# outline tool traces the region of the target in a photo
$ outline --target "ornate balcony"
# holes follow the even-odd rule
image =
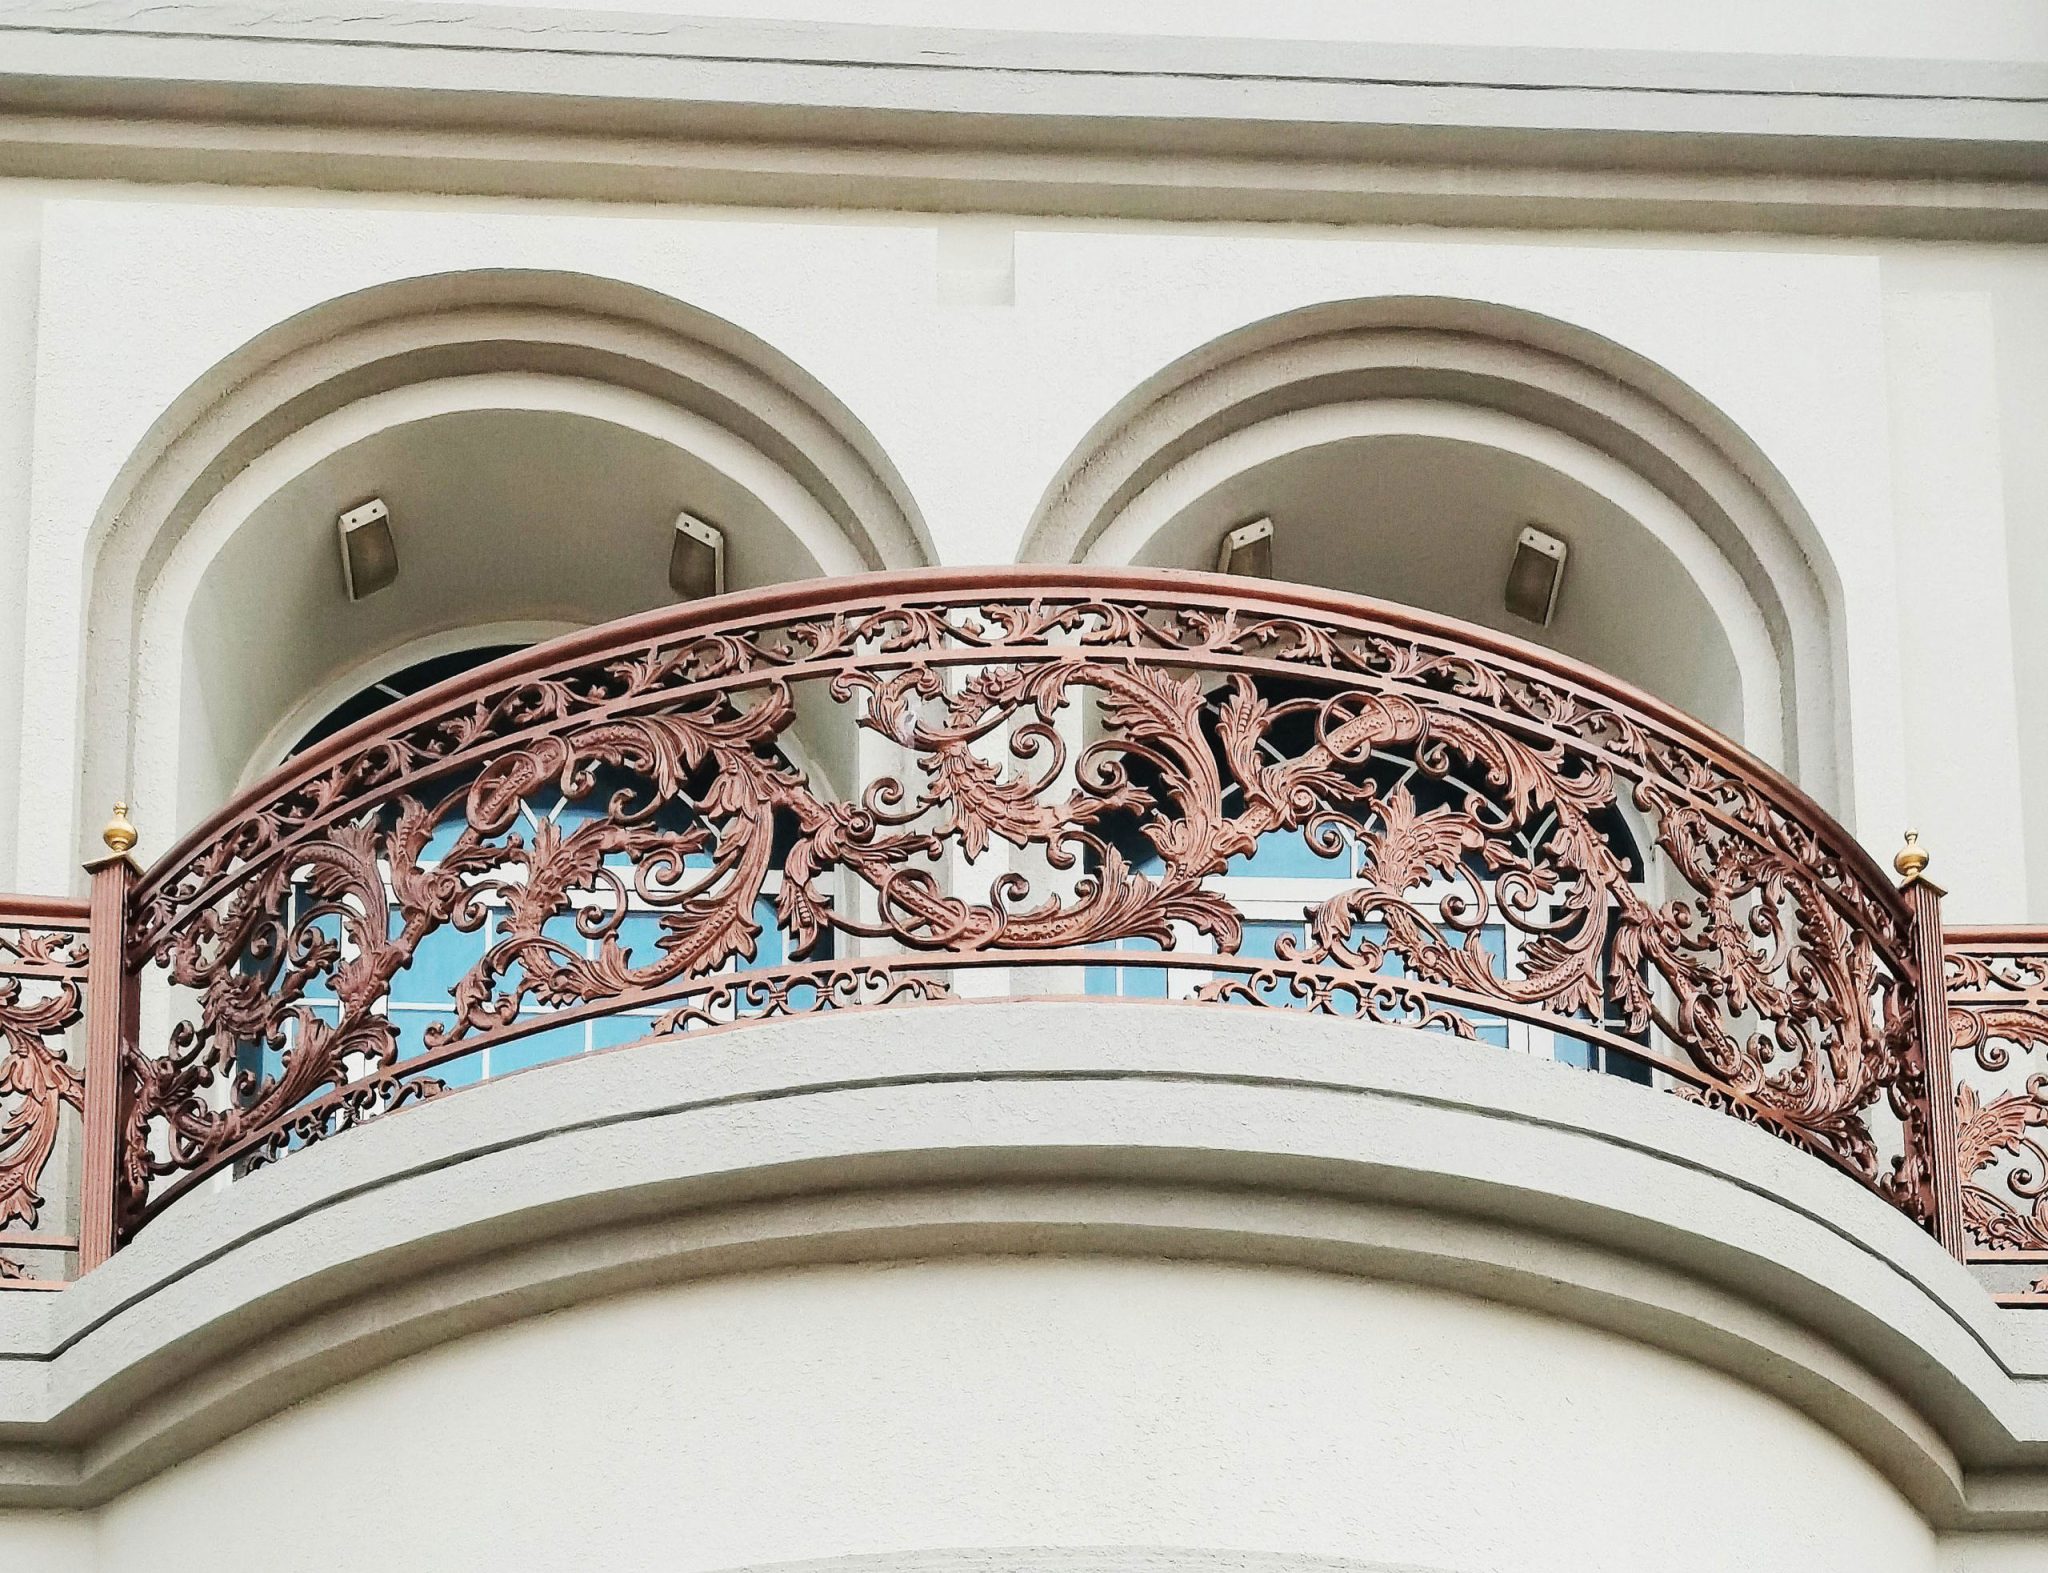
[[[684,1054],[689,1038],[780,1016],[1018,997],[1182,1001],[1189,1009],[1294,1010],[1406,1026],[1625,1077],[1761,1127],[1842,1171],[1973,1260],[2048,1261],[2044,1078],[1951,1090],[1951,1045],[1980,1076],[2012,1076],[2013,1052],[2048,1044],[2048,940],[1970,933],[1946,957],[1952,1010],[1921,986],[1944,963],[1936,893],[1909,861],[1903,891],[1800,789],[1726,740],[1656,701],[1532,646],[1408,609],[1301,589],[1200,575],[1072,570],[919,573],[801,584],[678,607],[524,651],[407,701],[323,742],[251,789],[141,873],[115,835],[87,902],[13,902],[0,938],[2,1280],[48,1288],[95,1264],[194,1188],[478,1081],[601,1048]],[[42,1197],[76,1190],[74,1229]]]

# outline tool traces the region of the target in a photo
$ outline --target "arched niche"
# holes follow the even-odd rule
[[[1276,519],[1276,575],[1410,603],[1529,637],[1633,682],[1733,735],[1841,811],[1849,764],[1841,685],[1839,586],[1811,523],[1769,462],[1727,418],[1659,366],[1584,329],[1519,310],[1469,301],[1405,297],[1332,303],[1281,315],[1222,336],[1150,377],[1104,417],[1061,469],[1034,516],[1021,554],[1026,560],[1211,567],[1224,531],[1261,514]],[[1555,619],[1544,629],[1506,614],[1501,594],[1517,531],[1528,522],[1564,537],[1573,549]]]
[[[734,588],[928,562],[928,539],[902,481],[858,420],[793,362],[730,323],[640,288],[578,275],[482,272],[408,280],[326,303],[261,335],[198,382],[158,421],[111,491],[88,544],[88,628],[77,756],[86,804],[124,795],[166,837],[213,807],[265,763],[310,702],[432,646],[550,633],[637,612],[671,599],[664,572],[675,512],[686,508],[716,522],[728,537],[728,581]],[[391,503],[402,568],[396,585],[359,603],[346,600],[335,546],[334,513],[374,494]]]

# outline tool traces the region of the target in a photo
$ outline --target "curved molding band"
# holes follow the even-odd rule
[[[1129,561],[1137,546],[1119,526],[1153,486],[1195,455],[1263,422],[1323,406],[1425,400],[1494,411],[1565,436],[1630,470],[1691,521],[1749,597],[1780,665],[1785,760],[1821,801],[1835,804],[1852,775],[1845,727],[1841,587],[1816,527],[1770,461],[1733,422],[1675,377],[1634,352],[1576,326],[1515,308],[1453,298],[1383,297],[1309,306],[1231,332],[1158,372],[1107,413],[1065,463],[1040,502],[1019,554],[1025,561]]]
[[[1421,436],[1526,458],[1574,482],[1624,513],[1666,552],[1704,603],[1699,638],[1712,641],[1716,632],[1738,676],[1740,695],[1731,713],[1713,716],[1699,703],[1686,707],[1782,767],[1797,742],[1780,707],[1788,688],[1773,636],[1743,581],[1696,522],[1635,472],[1561,432],[1488,408],[1431,400],[1391,399],[1323,404],[1280,414],[1231,430],[1161,473],[1120,511],[1097,539],[1094,558],[1111,564],[1140,560],[1145,548],[1207,494],[1270,462],[1359,438]]]
[[[291,1403],[440,1342],[593,1297],[665,1281],[819,1263],[1044,1252],[1164,1257],[1302,1268],[1426,1284],[1604,1328],[1726,1372],[1802,1411],[1864,1456],[1937,1526],[2048,1526],[2048,1325],[2000,1310],[1934,1242],[1859,1187],[1760,1132],[1634,1086],[1408,1031],[1271,1012],[1110,1003],[1000,1003],[917,1007],[780,1023],[587,1058],[508,1078],[378,1123],[185,1202],[66,1294],[0,1300],[0,1506],[77,1506],[101,1502]]]
[[[57,674],[79,667],[79,731],[48,728],[23,740],[23,778],[42,793],[77,779],[88,801],[123,792],[130,764],[130,715],[140,679],[142,624],[151,593],[204,513],[262,457],[361,403],[402,390],[520,374],[602,387],[649,408],[667,407],[670,422],[729,433],[727,446],[758,452],[843,540],[847,564],[867,570],[919,566],[932,561],[931,542],[907,486],[857,417],[807,372],[752,334],[709,313],[640,287],[580,274],[479,269],[405,280],[327,302],[269,330],[223,361],[171,405],[131,456],[101,506],[82,552],[88,607],[82,628],[58,617],[30,630],[32,664]],[[23,844],[23,878],[56,888],[70,877],[71,848]]]

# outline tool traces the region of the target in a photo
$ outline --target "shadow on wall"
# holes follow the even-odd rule
[[[640,287],[581,275],[491,271],[417,278],[338,299],[275,327],[218,366],[174,404],[124,470],[94,526],[80,752],[84,802],[129,796],[138,817],[169,831],[222,802],[253,761],[266,762],[306,704],[463,631],[524,639],[625,615],[672,600],[665,573],[676,513],[685,507],[719,523],[729,541],[728,582],[735,588],[929,562],[929,539],[903,481],[850,410],[786,357],[735,325]],[[393,587],[351,605],[338,568],[334,516],[374,495],[390,504],[401,569]]]
[[[1512,308],[1456,299],[1404,297],[1333,303],[1284,314],[1227,334],[1160,371],[1108,413],[1062,468],[1037,509],[1020,556],[1025,560],[1213,568],[1222,534],[1253,517],[1275,520],[1274,576],[1423,607],[1538,640],[1628,680],[1713,724],[1796,776],[1820,801],[1841,812],[1851,765],[1841,702],[1839,585],[1813,525],[1767,459],[1723,414],[1655,364],[1583,328]],[[1531,522],[1564,539],[1572,550],[1555,616],[1547,629],[1508,615],[1501,594],[1517,531]]]

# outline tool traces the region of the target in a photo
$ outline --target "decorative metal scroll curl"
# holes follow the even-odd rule
[[[0,910],[0,1289],[53,1287],[62,1281],[61,1263],[76,1254],[76,1239],[49,1229],[46,1216],[54,1160],[66,1132],[84,1112],[84,1080],[81,1063],[74,1060],[63,1039],[84,1015],[88,963],[85,913],[60,902]]]
[[[1846,835],[1785,781],[1698,726],[1539,651],[1396,608],[1215,578],[1074,572],[910,575],[809,586],[683,608],[522,654],[331,740],[255,791],[159,864],[134,893],[129,964],[157,971],[190,1006],[157,1049],[130,1055],[122,1180],[128,1229],[208,1172],[269,1157],[438,1090],[444,1066],[560,1022],[638,1011],[659,1037],[775,1014],[940,1000],[969,969],[999,980],[1134,963],[1182,975],[1195,1002],[1294,1006],[1472,1036],[1479,1018],[1540,1024],[1639,1057],[1685,1091],[1808,1148],[1926,1219],[1925,1106],[1910,1050],[1913,974],[1898,894]],[[1263,957],[1246,956],[1247,919],[1227,876],[1276,836],[1344,871]],[[384,1004],[433,935],[485,940],[435,1025],[408,1041]],[[829,757],[856,786],[840,791],[803,759]]]
[[[2048,1045],[2048,932],[1953,931],[1945,958],[1950,1030],[1955,1051],[1958,1161],[1966,1248],[1973,1259],[2048,1260],[2048,1061],[2036,1058]]]

